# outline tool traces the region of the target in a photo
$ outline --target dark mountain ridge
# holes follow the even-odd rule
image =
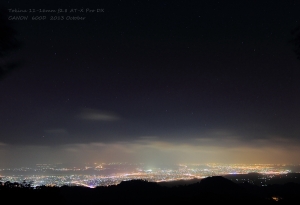
[[[216,204],[222,203],[247,204],[291,204],[299,201],[298,196],[300,192],[300,184],[291,182],[281,185],[278,184],[262,187],[245,182],[243,183],[236,183],[221,176],[214,176],[203,179],[199,182],[193,184],[170,187],[162,186],[157,183],[140,180],[123,181],[120,184],[106,187],[97,187],[93,189],[85,187],[72,187],[68,186],[54,187],[41,186],[34,189],[29,186],[18,185],[17,183],[2,183],[0,187],[0,196],[2,200],[9,201],[14,204],[28,202],[31,204],[49,203],[62,204],[190,204],[199,203],[205,204],[209,203]]]

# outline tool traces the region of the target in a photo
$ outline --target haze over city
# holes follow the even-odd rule
[[[294,51],[292,31],[300,25],[300,2],[292,1],[172,1],[54,1],[44,2],[32,0],[25,1],[9,0],[1,3],[6,24],[16,31],[15,37],[22,44],[5,56],[1,57],[0,67],[10,62],[19,62],[17,68],[0,77],[0,168],[28,166],[38,164],[73,163],[103,163],[116,162],[143,163],[151,165],[187,163],[300,164],[300,107],[300,61]]]

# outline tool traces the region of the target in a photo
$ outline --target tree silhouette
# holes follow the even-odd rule
[[[15,29],[12,26],[9,20],[8,19],[8,10],[3,8],[0,8],[0,79],[1,79],[10,72],[19,66],[19,62],[9,62],[6,58],[6,56],[10,54],[11,51],[20,47],[21,46],[20,42],[16,39],[16,35],[17,33]]]

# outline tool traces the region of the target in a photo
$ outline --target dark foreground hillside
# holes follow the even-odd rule
[[[230,180],[220,176],[204,178],[199,182],[193,184],[171,187],[165,187],[153,182],[148,182],[141,180],[135,180],[123,182],[116,186],[102,187],[98,187],[93,189],[84,187],[70,187],[66,186],[60,187],[38,187],[34,189],[30,187],[22,186],[15,183],[8,183],[0,185],[0,192],[1,202],[5,201],[10,204],[52,204],[142,204],[219,204],[223,203],[240,204],[295,204],[299,203],[300,188],[300,184],[296,183],[290,183],[279,185],[272,185],[265,187],[261,187],[246,183],[239,184],[235,183]]]

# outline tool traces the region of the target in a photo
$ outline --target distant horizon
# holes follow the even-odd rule
[[[116,164],[122,165],[120,164],[126,165],[124,164],[131,165],[147,165],[147,164],[147,163],[139,162],[111,162],[91,163],[72,163],[64,162],[66,163],[61,163],[57,162],[59,163],[42,163],[23,165],[25,164],[20,165],[8,166],[1,166],[0,164],[0,169],[15,168],[27,167],[30,168],[43,165],[57,165],[69,167],[81,167],[90,166],[96,164],[104,164],[109,165],[113,164],[118,165]],[[148,163],[148,164],[153,167],[166,166],[177,166],[181,165],[194,166],[215,165],[225,166],[226,165],[236,165],[234,166],[243,165],[262,165],[283,166],[300,166],[300,163],[230,163],[211,162],[207,163],[165,163],[167,164],[159,163]]]

